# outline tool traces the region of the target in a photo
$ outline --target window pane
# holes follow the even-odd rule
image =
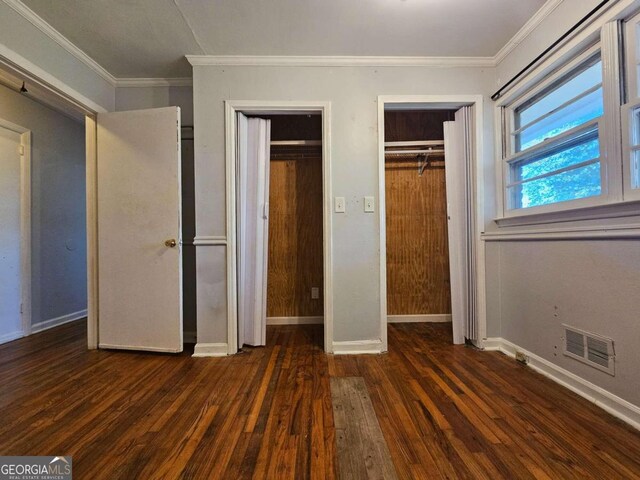
[[[558,107],[578,94],[598,85],[602,82],[602,67],[601,60],[594,64],[556,88],[552,90],[542,97],[537,99],[532,103],[523,108],[515,111],[518,120],[516,128],[523,126]]]
[[[637,108],[631,111],[631,122],[632,130],[630,138],[630,145],[633,146],[640,144],[640,109]]]
[[[637,149],[640,145],[640,106],[631,110],[631,124],[630,147],[632,147],[631,156],[630,172],[631,188],[637,189],[640,188],[640,150]]]
[[[593,131],[577,144],[574,141],[571,145],[562,147],[524,161],[514,164],[511,169],[511,182],[529,179],[587,161],[600,157],[598,136],[597,131]]]
[[[510,194],[514,195],[514,208],[527,208],[599,195],[601,192],[600,163],[598,162],[583,167],[515,186],[510,188]]]
[[[553,137],[582,124],[599,117],[603,114],[603,98],[602,89],[600,88],[577,101],[567,106],[544,119],[534,124],[517,135],[516,141],[517,151],[524,150],[542,142],[547,138]]]
[[[631,177],[632,188],[636,189],[640,188],[640,150],[636,150],[632,152],[631,173]]]

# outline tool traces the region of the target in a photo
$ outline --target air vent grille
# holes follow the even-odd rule
[[[587,344],[588,360],[608,368],[609,360],[609,353],[608,346],[607,342],[589,337],[587,339]]]
[[[568,352],[581,357],[584,357],[584,336],[580,333],[570,330],[566,330],[566,348],[567,352]]]
[[[564,354],[570,357],[615,376],[614,361],[615,357],[612,339],[593,334],[570,326],[564,325],[565,330],[564,343]]]

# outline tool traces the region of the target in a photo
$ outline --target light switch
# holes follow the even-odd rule
[[[375,210],[375,206],[374,197],[372,196],[365,196],[364,199],[364,211],[368,213],[376,211]]]
[[[319,287],[312,287],[311,290],[311,298],[314,299],[319,299]]]
[[[337,213],[345,213],[346,209],[345,202],[345,197],[335,197],[334,206],[336,214]]]

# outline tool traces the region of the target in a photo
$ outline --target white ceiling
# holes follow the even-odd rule
[[[235,55],[425,56],[494,56],[543,4],[545,0],[90,0],[22,0],[25,4],[113,75],[117,77],[190,77],[190,67],[184,58],[184,54]]]

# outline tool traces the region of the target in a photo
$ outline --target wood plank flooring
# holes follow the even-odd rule
[[[189,479],[284,478],[307,479],[357,478],[339,470],[330,378],[362,376],[399,478],[567,479],[571,478],[624,479],[640,478],[640,434],[590,403],[501,354],[480,352],[468,347],[451,345],[450,325],[399,324],[389,325],[389,354],[373,356],[327,356],[321,351],[322,326],[268,327],[268,347],[252,349],[230,358],[192,358],[189,352],[173,355],[85,350],[86,326],[73,323],[0,346],[0,455],[73,455],[75,479]]]
[[[381,478],[395,480],[397,476],[385,439],[379,425],[375,411],[368,393],[366,383],[362,377],[331,377],[331,386],[338,464],[338,470],[342,477],[357,478]]]

